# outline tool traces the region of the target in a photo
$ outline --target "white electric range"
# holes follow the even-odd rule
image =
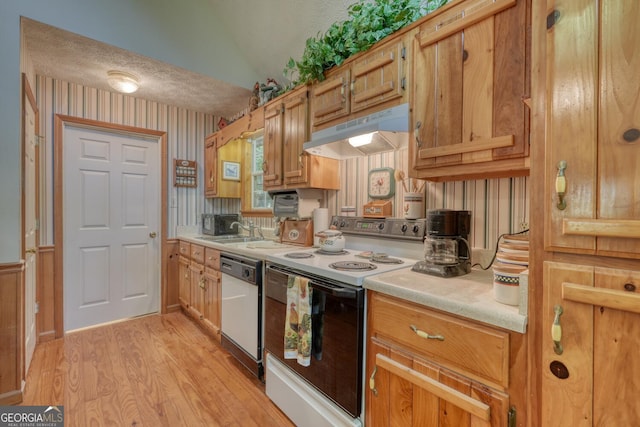
[[[353,217],[333,217],[331,226],[343,232],[346,241],[345,251],[338,253],[324,253],[317,248],[301,249],[267,255],[266,270],[264,283],[265,309],[266,394],[295,424],[322,427],[340,425],[357,427],[362,425],[363,403],[363,361],[365,341],[365,290],[362,286],[366,277],[402,268],[411,268],[422,256],[426,220],[380,219]],[[311,290],[310,312],[312,337],[310,363],[304,366],[285,356],[284,345],[287,337],[284,328],[298,304],[290,300],[289,289],[299,278],[306,279]]]
[[[382,219],[356,217],[334,216],[331,225],[343,233],[346,241],[344,250],[335,252],[324,251],[318,248],[300,249],[267,255],[267,261],[306,273],[355,286],[362,286],[365,277],[411,266],[423,258],[423,243],[425,232],[426,220]]]

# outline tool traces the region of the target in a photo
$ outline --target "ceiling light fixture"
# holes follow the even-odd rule
[[[107,72],[107,80],[109,85],[115,90],[122,93],[132,93],[138,90],[139,84],[137,77],[129,73],[124,72],[120,71],[112,70]]]

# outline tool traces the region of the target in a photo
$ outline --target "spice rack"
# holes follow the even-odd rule
[[[174,187],[197,187],[197,165],[196,161],[185,160],[181,159],[174,159]]]

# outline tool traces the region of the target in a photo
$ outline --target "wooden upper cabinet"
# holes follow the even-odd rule
[[[546,48],[547,52],[547,93],[546,118],[547,128],[545,193],[549,195],[546,199],[545,245],[547,250],[627,258],[640,259],[640,107],[638,103],[640,80],[635,77],[640,66],[640,34],[637,30],[640,11],[637,7],[628,9],[626,2],[614,1],[600,3],[574,0],[548,1]],[[566,188],[561,196],[558,191],[564,184]]]
[[[404,37],[392,37],[389,41],[371,49],[361,56],[356,58],[351,66],[351,112],[355,113],[389,101],[401,99],[406,94],[405,86],[406,82],[405,73],[407,51],[404,41]]]
[[[413,70],[411,79],[412,113],[410,131],[409,158],[412,176],[433,180],[466,179],[476,177],[528,175],[529,136],[529,109],[526,104],[529,96],[529,50],[530,3],[522,0],[476,0],[462,2],[428,16],[421,22],[413,42]]]
[[[350,112],[350,97],[349,93],[350,81],[350,71],[349,67],[339,67],[328,72],[324,81],[314,84],[312,88],[311,109],[311,119],[314,130],[331,121],[348,116]]]
[[[215,197],[217,193],[217,143],[217,134],[212,134],[205,138],[205,153],[204,151],[205,167],[204,181],[205,189],[205,197]]]
[[[249,135],[263,128],[264,122],[263,109],[258,109],[242,117],[220,130],[206,137],[204,154],[205,172],[204,178],[205,190],[205,197],[241,198],[242,162],[242,155],[244,140]],[[223,170],[224,162],[230,162],[239,165],[240,176],[233,176],[225,175]]]
[[[283,107],[281,99],[279,98],[265,106],[264,111],[263,161],[263,189],[270,190],[281,188],[283,184],[282,163],[283,123]]]
[[[338,160],[312,155],[304,151],[303,144],[309,140],[310,129],[309,114],[309,88],[305,86],[300,86],[273,101],[265,107],[263,186],[266,190],[308,188],[331,189],[339,189],[339,165]]]
[[[413,32],[402,31],[384,39],[367,51],[354,56],[342,65],[327,71],[324,81],[312,85],[311,102],[311,126],[314,131],[393,106],[408,102],[408,95],[406,79],[409,64],[407,42]]]
[[[282,100],[283,110],[283,158],[284,180],[285,184],[306,184],[308,177],[308,156],[303,150],[303,145],[309,138],[309,113],[308,90],[306,86],[301,86],[285,96]]]

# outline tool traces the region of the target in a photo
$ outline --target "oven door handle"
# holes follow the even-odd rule
[[[342,287],[338,287],[328,286],[324,284],[316,282],[311,279],[310,284],[312,288],[316,288],[321,290],[324,292],[340,298],[355,299],[357,295],[356,290],[348,288]]]

